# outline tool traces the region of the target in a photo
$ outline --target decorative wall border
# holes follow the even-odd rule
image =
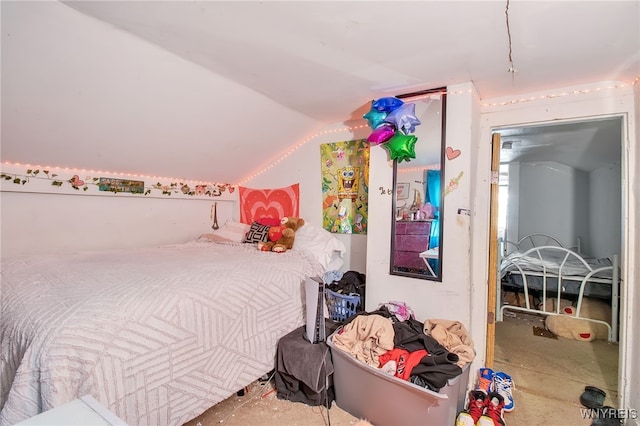
[[[119,174],[101,172],[97,175],[89,174],[82,170],[53,168],[3,163],[0,172],[0,192],[14,192],[59,194],[63,195],[80,194],[110,196],[125,196],[159,198],[204,199],[237,200],[236,185],[160,178],[149,181],[152,177],[146,176]]]

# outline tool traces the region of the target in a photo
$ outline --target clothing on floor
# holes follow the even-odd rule
[[[420,350],[412,352],[409,352],[403,349],[396,349],[398,348],[388,351],[379,357],[380,363],[380,368],[384,368],[387,363],[394,362],[395,366],[394,376],[404,380],[409,380],[413,369],[418,364],[419,364],[422,358],[427,355],[426,350]]]
[[[421,358],[420,363],[413,368],[411,374],[411,381],[417,384],[418,381],[421,385],[437,392],[447,384],[447,380],[456,377],[462,373],[462,368],[456,364],[460,361],[458,355],[449,351],[431,336],[425,335],[423,331],[425,324],[414,319],[410,319],[402,322],[396,322],[393,324],[394,332],[394,346],[398,348],[402,348],[411,352],[423,349],[427,351],[428,355]]]
[[[390,319],[384,317],[379,315],[358,315],[350,322],[344,326],[341,333],[334,335],[333,342],[335,347],[348,353],[357,359],[367,364],[377,368],[379,365],[379,356],[389,350],[394,349],[394,327]]]
[[[459,356],[457,365],[462,368],[468,363],[472,362],[475,357],[474,345],[472,340],[469,336],[466,329],[462,323],[458,321],[442,319],[429,319],[424,322],[424,334],[431,336],[449,351]]]
[[[379,309],[383,307],[387,309],[389,313],[393,314],[398,321],[404,321],[411,318],[415,319],[415,314],[411,307],[409,307],[406,303],[402,302],[396,302],[392,301],[381,305],[380,305]]]
[[[295,402],[301,402],[311,406],[330,406],[334,399],[333,387],[327,385],[327,378],[334,371],[329,348],[324,342],[313,344],[305,339],[305,326],[298,328],[281,338],[278,343],[276,357],[275,382],[278,398]]]
[[[410,317],[401,322],[387,305],[381,305],[377,311],[360,313],[349,319],[342,332],[333,336],[334,347],[349,353],[357,359],[390,374],[436,392],[447,385],[447,381],[462,374],[459,355],[448,350],[432,336],[424,333],[426,324]],[[382,331],[375,327],[383,327]],[[461,351],[465,357],[467,352]],[[390,342],[385,341],[390,338]]]

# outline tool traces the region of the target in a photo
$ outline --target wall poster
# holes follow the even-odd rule
[[[320,145],[321,154],[322,206],[323,210],[322,214],[323,228],[333,233],[354,234],[367,234],[368,210],[369,144],[365,139],[357,140],[329,143]]]

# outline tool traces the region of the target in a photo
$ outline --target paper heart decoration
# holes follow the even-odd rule
[[[461,151],[457,149],[455,150],[450,147],[447,147],[446,150],[446,155],[448,159],[448,160],[452,160],[456,158],[461,155]]]
[[[80,180],[78,175],[74,175],[71,180],[70,182],[72,186],[76,188],[84,185],[84,181]]]

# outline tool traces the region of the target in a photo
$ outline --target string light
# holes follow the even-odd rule
[[[308,137],[301,142],[291,147],[279,158],[275,160],[269,165],[241,180],[237,185],[241,185],[259,176],[272,168],[284,160],[309,142],[318,137],[333,133],[336,133],[348,131],[352,131],[364,128],[369,128],[368,124],[361,124],[348,127],[333,129],[329,129],[318,132]]]
[[[318,132],[297,144],[269,166],[262,169],[241,180],[239,186],[259,176],[281,162],[298,149],[314,139],[321,136],[328,134],[355,130],[369,127],[367,123],[359,125],[346,127]],[[545,99],[553,99],[573,95],[586,94],[595,91],[599,91],[605,89],[614,89],[626,87],[624,83],[616,85],[612,85],[602,88],[575,90],[558,94],[551,94],[515,99],[508,101],[493,103],[486,103],[480,105],[483,107],[504,106]],[[440,92],[450,95],[473,94],[473,89],[454,91],[448,90]],[[418,96],[410,98],[412,101],[421,99],[436,95],[438,95],[438,92]],[[640,79],[640,75],[631,84],[636,84]]]
[[[538,100],[553,99],[575,95],[582,95],[594,92],[598,92],[604,90],[610,90],[624,88],[628,86],[623,83],[589,89],[575,90],[558,93],[554,93],[524,98],[515,99],[507,101],[480,104],[483,107],[490,107],[510,105],[534,101]],[[639,80],[638,76],[631,84],[635,84]]]
[[[87,173],[106,176],[128,176],[149,179],[155,181],[162,181],[185,182],[204,185],[225,185],[220,183],[205,181],[201,181],[189,179],[164,177],[146,175],[135,173],[100,171],[101,170],[96,171],[62,166],[46,166],[27,164],[29,163],[24,164],[17,162],[12,162],[6,161],[1,164],[10,167],[22,167],[31,170],[44,170],[49,171],[56,170],[71,174],[85,174]]]
[[[293,146],[280,157],[269,165],[241,180],[238,184],[228,186],[236,186],[241,185],[259,176],[277,165],[309,142],[318,137],[329,134],[356,130],[370,127],[364,122],[363,124],[333,129],[324,130],[316,133]],[[576,90],[555,94],[555,93],[525,98],[514,99],[507,101],[481,104],[482,107],[490,107],[510,105],[547,99],[553,99],[566,96],[587,94],[591,92],[598,92],[602,90],[609,90],[627,87],[624,83],[590,89]],[[127,173],[89,170],[90,173],[94,173],[100,175],[112,175],[117,174],[142,178],[150,178],[154,180],[163,180],[185,182],[210,185],[222,185],[218,183],[206,181],[198,181],[187,179],[166,178],[135,173]],[[86,169],[74,169],[67,167],[51,166],[41,166],[17,163],[3,162],[7,166],[23,167],[48,170],[53,169],[86,172]],[[470,94],[474,91],[468,90],[453,91],[449,90],[445,91],[449,95]],[[412,100],[417,100],[429,97],[434,95],[434,93],[430,93],[412,98]],[[636,84],[640,81],[640,74],[630,83],[632,86]]]
[[[398,169],[398,173],[404,173],[421,171],[428,170],[440,170],[441,167],[440,164],[435,164],[433,165],[427,165],[418,167],[410,168],[406,168]]]

